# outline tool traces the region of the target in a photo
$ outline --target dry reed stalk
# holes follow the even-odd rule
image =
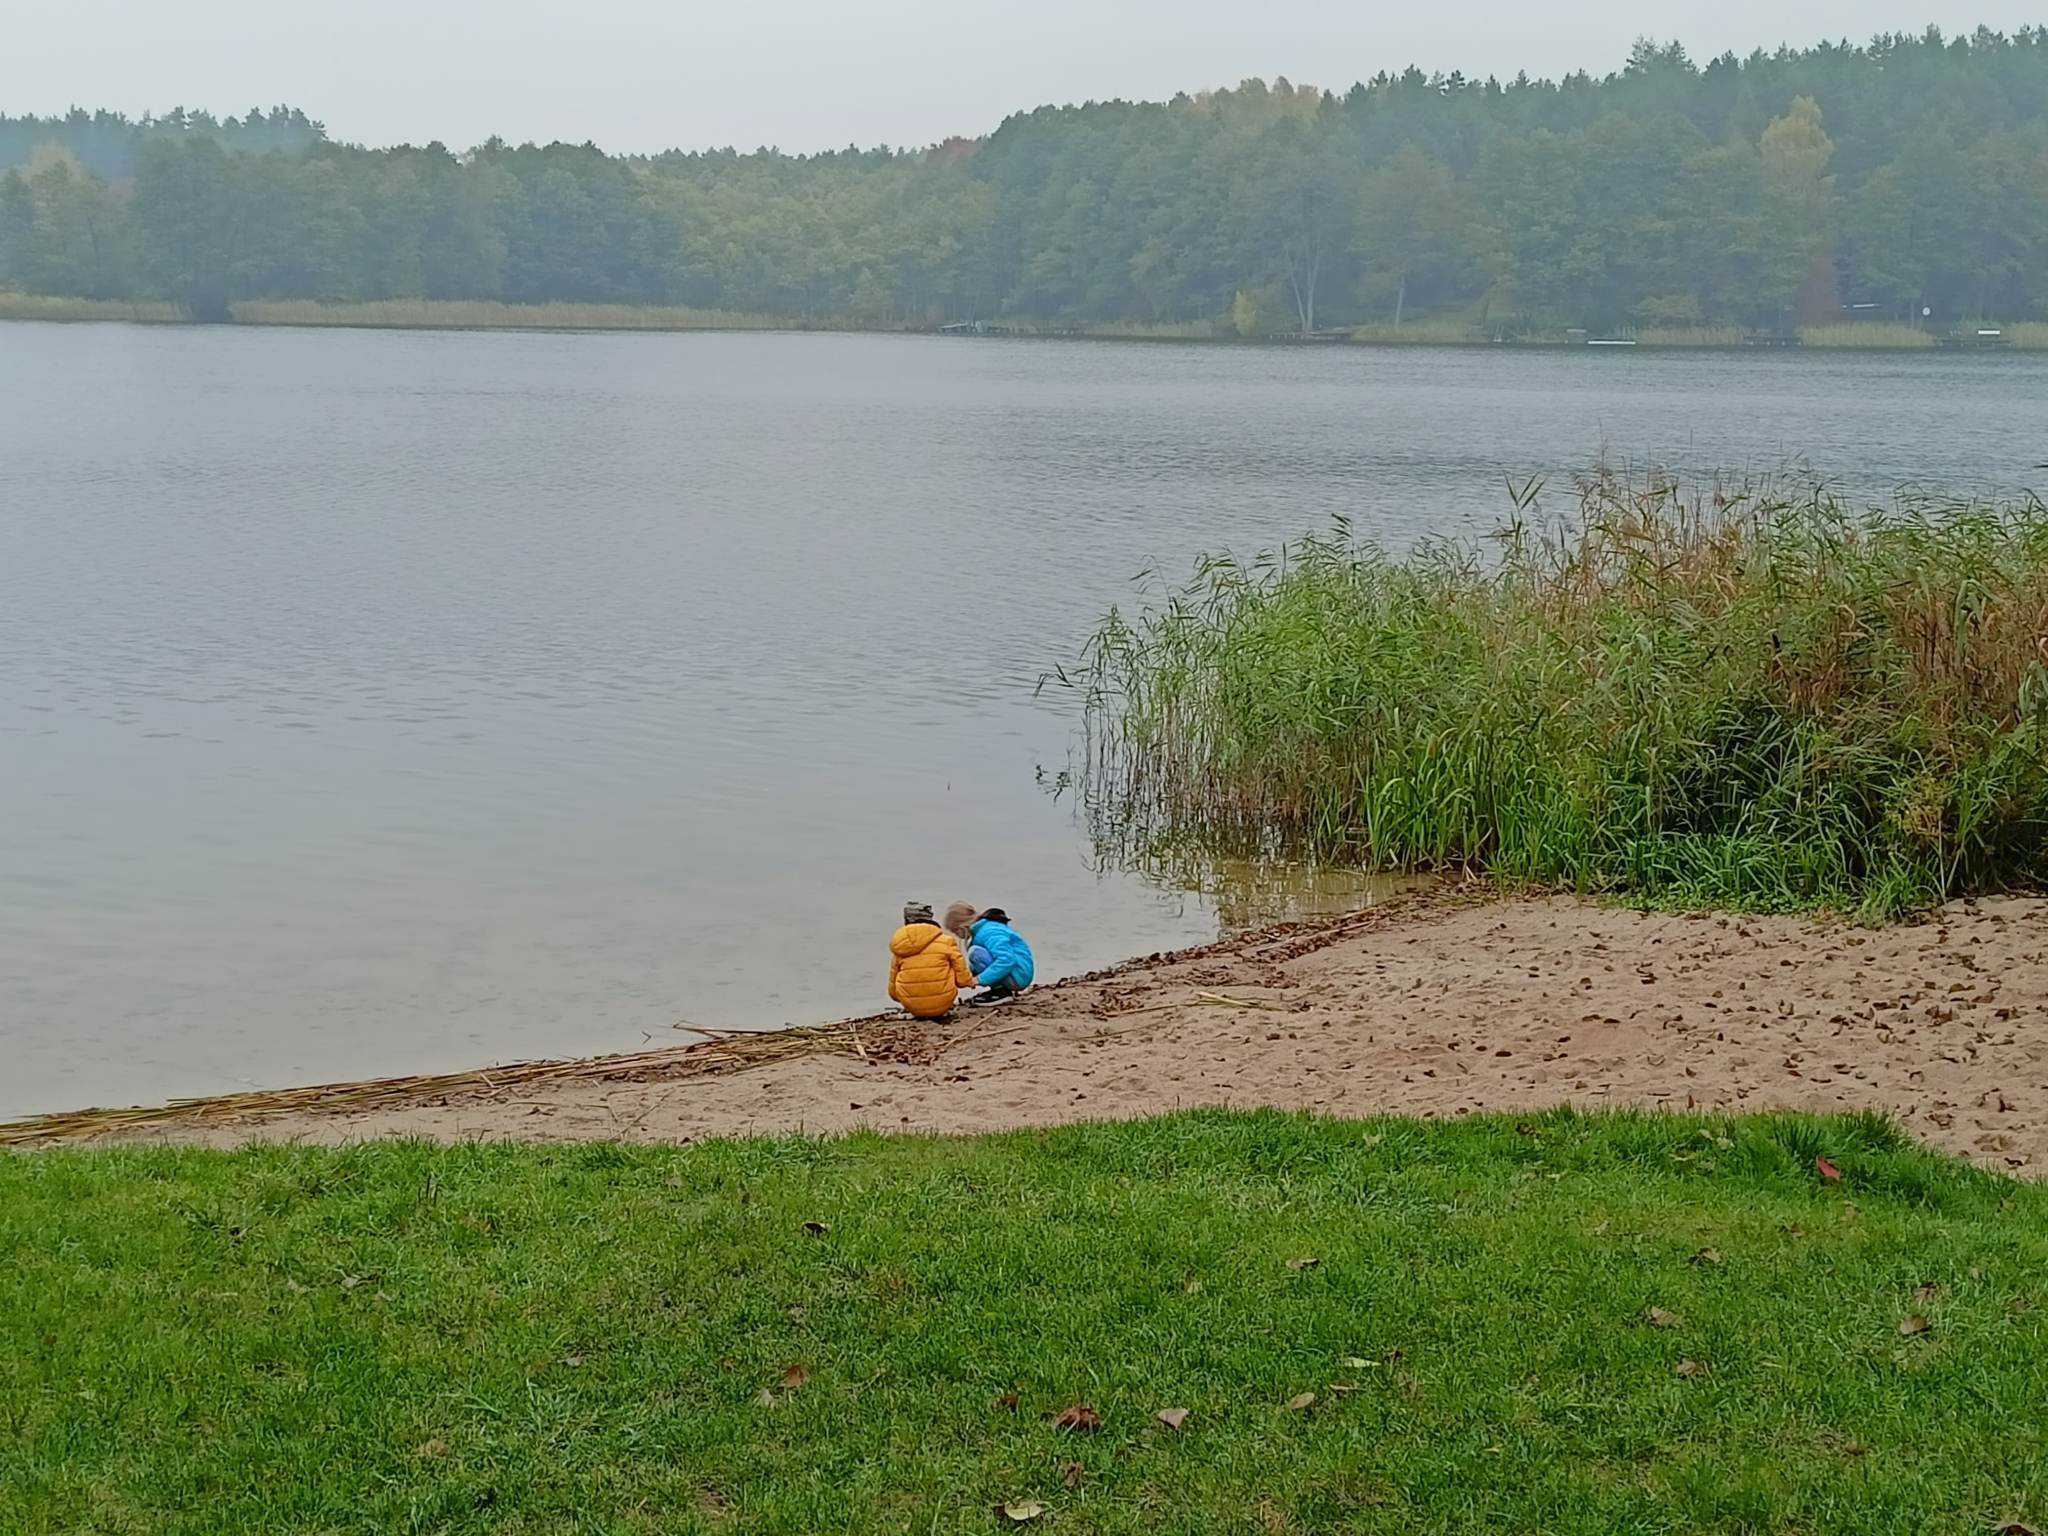
[[[1262,1010],[1271,1009],[1276,1006],[1269,1001],[1238,998],[1225,994],[1209,991],[1199,991],[1196,995],[1199,1000],[1208,1003],[1226,1005],[1241,1009]]]

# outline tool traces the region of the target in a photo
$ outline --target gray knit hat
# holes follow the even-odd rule
[[[905,904],[902,915],[903,924],[907,925],[923,923],[927,924],[934,923],[933,909],[929,903],[912,901]]]

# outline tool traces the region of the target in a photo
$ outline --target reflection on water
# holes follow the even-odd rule
[[[1197,881],[1197,888],[1213,906],[1219,925],[1227,932],[1246,931],[1285,921],[1344,914],[1377,905],[1392,897],[1425,890],[1437,883],[1437,877],[1322,865],[1306,865],[1260,860],[1220,860]]]
[[[1567,475],[1605,454],[1688,469],[1770,467],[1790,452],[1868,495],[1911,480],[2018,483],[2037,459],[2048,358],[1158,347],[882,337],[345,333],[9,324],[0,333],[0,1112],[643,1046],[675,1022],[769,1026],[880,1006],[887,936],[905,899],[1005,905],[1054,977],[1354,893],[1284,895],[1266,878],[1179,890],[1096,868],[1071,808],[1037,786],[1068,761],[1073,699],[1033,687],[1151,567],[1176,575],[1200,548],[1254,549],[1343,517],[1388,544],[1492,529],[1505,476]]]

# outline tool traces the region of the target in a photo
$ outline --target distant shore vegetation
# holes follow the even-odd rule
[[[945,327],[900,319],[877,322],[840,314],[778,315],[660,305],[554,302],[519,305],[498,300],[238,300],[229,305],[226,323],[251,326],[384,330],[720,332],[753,331],[824,331],[878,333],[932,333]],[[1770,345],[1832,350],[1926,350],[1946,345],[1990,345],[2016,351],[2048,351],[2048,321],[2006,325],[1995,344],[1938,335],[1905,323],[1865,322],[1802,329],[1788,337],[1763,338]],[[184,306],[165,300],[100,300],[0,291],[0,321],[95,322],[184,325],[196,318]],[[1472,346],[1555,347],[1592,344],[1584,333],[1540,330],[1510,337],[1490,335],[1459,323],[1424,319],[1398,327],[1364,324],[1317,338],[1371,346]],[[1020,318],[991,330],[1013,336],[1168,342],[1266,342],[1299,340],[1289,336],[1242,336],[1221,323],[1051,323]],[[1732,325],[1633,329],[1602,340],[1652,348],[1735,349],[1758,345],[1759,337]]]
[[[659,327],[778,325],[918,330],[953,324],[1156,337],[1352,336],[1363,341],[1537,341],[1588,336],[1653,344],[1919,345],[2048,321],[2048,29],[1945,36],[1937,31],[1693,61],[1679,45],[1641,41],[1614,74],[1503,81],[1405,70],[1334,92],[1275,79],[1152,102],[1107,101],[1018,112],[983,137],[797,156],[770,149],[610,155],[589,144],[364,147],[340,142],[298,108],[276,107],[223,118],[181,110],[135,120],[104,111],[0,121],[0,314],[325,324],[628,325],[619,309],[660,313]]]

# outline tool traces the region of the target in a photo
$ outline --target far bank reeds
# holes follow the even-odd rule
[[[166,324],[186,321],[189,317],[181,306],[165,301],[139,300],[103,300],[30,294],[0,289],[0,320],[28,320],[58,322],[112,321]]]
[[[1775,909],[1827,906],[1887,917],[1966,892],[2040,884],[2048,864],[2048,507],[1919,502],[1863,513],[1819,493],[1783,494],[1766,485],[1702,496],[1603,476],[1585,483],[1570,527],[1541,535],[1518,515],[1492,558],[1466,546],[1430,545],[1401,560],[1353,543],[1343,529],[1249,562],[1208,557],[1189,584],[1135,620],[1112,612],[1087,650],[1087,800],[1097,835],[1118,855],[1303,854],[1400,869],[1478,866],[1503,876],[1659,901]]]
[[[780,317],[667,306],[596,303],[511,304],[493,301],[407,299],[342,303],[308,300],[243,300],[229,306],[235,322],[254,325],[361,328],[592,330],[754,330],[798,327],[799,322]]]
[[[1801,327],[1798,332],[1800,344],[1807,348],[1830,350],[1923,350],[1935,347],[1938,339],[1931,331],[1903,322],[1857,321],[1838,324]]]

